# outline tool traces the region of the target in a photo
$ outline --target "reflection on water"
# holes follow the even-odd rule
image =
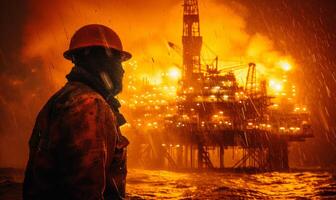
[[[206,172],[174,172],[159,170],[151,170],[129,169],[127,184],[127,191],[129,199],[226,199],[315,199],[336,199],[336,175],[329,172],[322,171],[318,172],[293,172],[289,173],[281,172],[274,172],[254,174]],[[23,171],[3,170],[0,169],[0,199],[13,200],[20,200],[22,189]]]
[[[224,173],[208,172],[195,172],[185,173],[156,170],[151,170],[129,169],[127,191],[131,199],[313,199],[336,199],[336,175],[328,172],[299,172],[295,173],[273,172],[257,174]]]

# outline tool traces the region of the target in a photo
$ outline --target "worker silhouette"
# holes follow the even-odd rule
[[[118,110],[120,106],[119,102],[115,97],[122,89],[122,82],[124,71],[121,63],[131,58],[131,54],[123,50],[121,40],[115,32],[106,26],[94,24],[81,27],[71,39],[70,48],[64,54],[65,58],[72,61],[75,65],[66,77],[68,81],[65,86],[52,96],[39,113],[29,142],[30,150],[29,159],[26,170],[23,188],[23,200],[35,199],[69,199],[73,200],[96,199],[121,199],[125,198],[126,158],[126,146],[130,143],[121,133],[119,127],[127,121]]]

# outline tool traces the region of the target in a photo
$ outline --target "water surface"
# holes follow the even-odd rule
[[[131,198],[146,199],[336,199],[336,175],[329,172],[285,172],[273,172],[254,174],[230,173],[204,172],[195,172],[187,173],[153,170],[149,170],[129,169],[127,190]]]
[[[221,172],[175,172],[160,170],[129,169],[127,181],[127,187],[128,199],[225,199],[305,199],[336,199],[336,174],[325,171],[278,172],[272,172],[252,174]],[[22,170],[0,170],[0,199],[11,200],[17,200],[21,199],[22,181]]]

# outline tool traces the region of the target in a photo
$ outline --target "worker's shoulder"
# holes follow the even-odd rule
[[[68,82],[65,86],[56,93],[54,98],[55,100],[56,107],[60,108],[64,108],[83,106],[90,104],[97,104],[97,106],[108,107],[107,103],[101,95],[86,84],[79,82]]]

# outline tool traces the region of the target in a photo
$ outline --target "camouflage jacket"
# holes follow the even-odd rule
[[[82,82],[70,81],[46,103],[38,115],[29,144],[30,148],[29,159],[26,170],[23,188],[23,199],[74,199],[121,199],[125,194],[126,160],[125,149],[128,144],[127,139],[121,135],[114,113],[101,95]]]

